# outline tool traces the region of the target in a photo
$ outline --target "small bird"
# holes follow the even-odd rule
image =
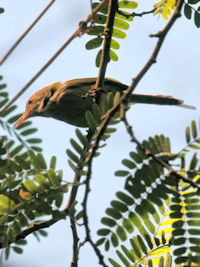
[[[51,117],[79,127],[89,127],[85,118],[85,113],[87,110],[91,110],[94,99],[89,93],[96,82],[96,78],[82,78],[80,79],[76,79],[64,82],[65,83],[56,83],[42,89],[38,91],[29,98],[26,105],[26,109],[24,113],[18,120],[15,124],[16,128],[22,124],[26,120],[31,117],[38,116],[47,117]],[[196,109],[193,106],[185,105],[183,100],[175,98],[169,96],[159,95],[147,95],[137,94],[133,93],[130,98],[130,103],[136,104],[137,103],[151,104],[166,105],[173,105],[187,108],[192,109]],[[119,81],[110,78],[106,78],[102,89],[98,91],[96,100],[100,107],[109,92],[117,93],[117,91],[121,93],[128,88],[128,86],[119,82]]]

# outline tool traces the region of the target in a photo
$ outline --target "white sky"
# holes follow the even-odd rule
[[[172,150],[176,152],[185,145],[185,129],[192,119],[199,119],[199,89],[200,81],[199,30],[194,25],[194,21],[188,21],[183,15],[177,22],[168,35],[159,55],[157,62],[150,70],[139,84],[135,92],[139,93],[162,94],[171,95],[184,99],[186,103],[196,106],[197,110],[193,111],[172,107],[159,107],[144,105],[135,105],[127,115],[138,139],[142,140],[149,136],[162,133],[171,138]],[[90,11],[89,1],[77,0],[71,1],[57,0],[38,24],[18,47],[2,66],[0,72],[8,86],[10,97],[14,96],[47,61],[76,29],[79,21],[85,19]],[[93,176],[91,184],[92,191],[89,197],[89,220],[94,240],[96,231],[101,226],[100,220],[114,195],[115,191],[123,189],[123,179],[114,177],[114,171],[122,168],[121,161],[133,149],[125,130],[124,125],[120,124],[116,133],[109,139],[107,147],[101,150],[102,156],[96,159],[93,165]],[[142,18],[136,18],[127,32],[127,38],[119,41],[121,46],[118,52],[119,61],[109,63],[106,76],[114,78],[128,85],[150,56],[154,47],[156,40],[148,37],[149,33],[156,33],[166,23],[163,19],[149,15]],[[18,255],[13,252],[8,261],[2,265],[6,267],[36,267],[40,266],[57,267],[70,266],[72,241],[69,220],[58,223],[48,230],[49,238],[42,238],[39,244],[34,237],[28,237],[28,246],[25,246],[23,255]],[[87,51],[84,46],[89,37],[84,35],[73,42],[22,96],[17,102],[20,112],[24,111],[26,101],[35,91],[58,81],[63,82],[74,78],[87,77],[94,77],[98,75],[98,70],[95,65],[96,50]],[[27,1],[23,0],[8,1],[2,0],[0,5],[5,8],[5,13],[0,15],[0,34],[1,38],[0,49],[0,58],[4,55],[10,46],[30,24],[49,1],[31,0]],[[43,140],[44,156],[49,160],[52,155],[56,155],[58,162],[57,167],[65,170],[65,180],[72,180],[73,174],[67,165],[67,157],[64,150],[70,147],[69,139],[74,136],[75,127],[63,123],[52,119],[34,118],[34,124],[39,130],[38,134]],[[97,266],[97,259],[90,247],[86,246],[80,252],[80,267],[90,267]],[[143,4],[147,1],[140,1],[138,11],[152,9],[153,1]],[[113,250],[111,256],[116,257]]]

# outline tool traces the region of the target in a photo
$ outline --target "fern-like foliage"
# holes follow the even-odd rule
[[[172,260],[175,261],[176,266],[197,266],[200,261],[199,253],[200,249],[200,227],[199,219],[200,209],[199,190],[195,189],[189,184],[177,179],[175,175],[165,170],[162,164],[159,164],[157,160],[146,155],[140,147],[136,147],[136,151],[129,152],[129,158],[123,159],[122,164],[129,169],[125,170],[120,170],[116,172],[116,176],[125,178],[124,191],[117,191],[115,200],[111,201],[110,206],[106,210],[106,216],[101,221],[104,227],[98,230],[97,234],[101,237],[96,243],[99,247],[102,244],[107,252],[111,245],[117,248],[116,253],[123,265],[116,260],[109,258],[111,265],[115,267],[124,266],[172,266]],[[197,152],[193,154],[189,163],[187,162],[193,150],[199,150],[200,134],[195,121],[192,121],[191,126],[186,128],[186,134],[187,146],[182,149],[180,153],[172,154],[170,150],[170,140],[162,135],[151,138],[143,142],[143,146],[164,162],[174,164],[180,174],[200,184],[198,161]]]
[[[98,13],[94,15],[94,25],[90,32],[87,34],[97,36],[86,43],[86,49],[90,50],[93,49],[97,48],[101,46],[103,42],[103,40],[102,36],[106,34],[105,30],[105,26],[107,18],[108,10],[108,4],[106,4]],[[118,57],[114,50],[118,50],[120,47],[119,43],[115,40],[115,38],[122,39],[126,38],[126,34],[124,31],[129,29],[129,21],[133,21],[133,17],[127,17],[124,15],[117,13],[116,12],[115,18],[111,44],[110,55],[110,59],[114,61],[118,61]],[[123,0],[118,2],[118,4],[119,8],[124,10],[123,13],[128,15],[131,14],[125,10],[128,9],[133,9],[137,8],[137,3],[133,1],[125,1]],[[96,66],[99,67],[101,55],[101,50],[97,53],[96,62]],[[94,2],[92,5],[93,10],[100,2]]]
[[[200,2],[199,0],[188,0],[186,4],[185,2],[184,9],[184,14],[186,18],[190,20],[192,18],[192,14],[194,17],[194,22],[197,28],[199,28],[200,26],[200,6],[197,6]],[[195,5],[195,7],[192,6]]]
[[[24,152],[24,154],[27,149],[31,149],[35,151],[40,152],[42,151],[41,147],[37,144],[41,143],[41,138],[29,137],[33,134],[37,132],[37,129],[31,127],[32,122],[31,121],[27,121],[25,122],[16,129],[14,126],[14,124],[19,118],[22,114],[14,113],[15,110],[16,112],[17,107],[16,105],[12,105],[11,107],[7,109],[7,110],[0,118],[0,124],[1,128],[9,134],[10,138],[9,146],[9,150],[12,156],[16,155],[20,152]],[[0,83],[0,108],[3,108],[7,103],[9,99],[9,96],[7,91],[6,90],[6,86],[8,86],[4,83]],[[0,76],[0,80],[4,79],[2,78],[4,77]]]

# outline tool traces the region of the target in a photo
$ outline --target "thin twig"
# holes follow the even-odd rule
[[[10,55],[17,46],[24,38],[36,24],[40,19],[47,11],[55,1],[56,0],[52,0],[45,8],[41,13],[35,20],[27,29],[19,38],[8,51],[2,59],[1,58],[0,65],[2,65],[5,61]]]
[[[123,11],[118,9],[117,12],[122,15],[126,17],[126,18],[133,17],[142,17],[144,15],[151,14],[155,12],[156,8],[153,9],[149,11],[144,11],[140,13],[138,13],[132,12],[131,14],[127,14],[123,12]]]
[[[71,263],[71,267],[77,267],[78,265],[78,245],[79,239],[76,226],[76,223],[73,217],[72,219],[70,216],[71,230],[72,228],[73,242],[73,255]]]
[[[108,0],[104,0],[99,4],[87,18],[85,21],[81,21],[78,28],[71,36],[61,47],[48,61],[32,78],[17,94],[14,98],[10,100],[6,106],[1,110],[0,111],[0,116],[20,97],[29,87],[50,65],[62,52],[71,42],[71,41],[77,37],[82,35],[88,32],[89,30],[88,23],[92,20],[93,16],[93,14],[95,14],[105,5]]]
[[[139,142],[135,136],[131,125],[128,122],[127,117],[126,119],[126,114],[124,113],[123,121],[126,127],[127,131],[130,136],[132,142],[136,143],[139,147],[146,155],[154,160],[162,166],[167,169],[168,169],[169,173],[174,175],[177,179],[181,179],[185,182],[190,184],[192,186],[198,189],[200,189],[200,185],[199,185],[192,180],[192,179],[185,177],[181,175],[173,169],[171,165],[164,161],[160,158],[154,155],[150,150],[145,148],[142,143]]]

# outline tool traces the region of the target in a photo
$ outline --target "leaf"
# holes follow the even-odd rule
[[[101,220],[101,223],[110,227],[114,227],[116,224],[117,223],[113,220],[107,217],[103,217]]]
[[[40,164],[40,168],[43,169],[47,169],[47,165],[43,156],[41,153],[38,153],[37,155],[37,159]]]
[[[114,23],[114,27],[126,30],[130,29],[129,28],[129,23],[126,22],[126,21],[119,19],[115,17]]]
[[[122,216],[118,210],[110,208],[107,208],[106,210],[106,214],[112,217],[117,220],[121,219],[122,217]]]
[[[21,254],[23,253],[23,249],[19,247],[13,246],[12,247],[12,248],[16,253]]]
[[[189,145],[191,139],[190,136],[190,129],[188,125],[186,128],[186,141]]]
[[[15,202],[10,198],[2,194],[0,194],[0,215],[2,215],[8,212],[15,206]]]
[[[55,171],[56,165],[56,157],[54,156],[52,156],[50,163],[50,168],[54,169]]]
[[[129,173],[128,171],[120,170],[115,172],[115,176],[124,177],[130,174]]]
[[[56,174],[54,170],[55,169],[50,168],[47,172],[49,180],[54,187],[55,187],[59,186],[61,181],[60,180]]]
[[[86,43],[86,49],[90,50],[93,49],[100,47],[103,41],[103,38],[99,37],[98,37],[96,38],[95,38],[91,40]]]
[[[192,120],[191,124],[192,134],[194,139],[197,138],[197,128],[195,120]]]
[[[123,255],[119,250],[116,250],[116,252],[118,256],[124,264],[125,266],[130,267],[131,266],[129,262]]]
[[[23,184],[24,184],[25,188],[31,193],[35,193],[33,194],[40,192],[40,190],[38,186],[36,186],[36,185],[32,180],[28,179],[26,179]]]
[[[104,33],[104,26],[95,26],[93,27],[92,27],[88,33],[88,35],[99,35]]]
[[[79,129],[78,130],[77,128],[75,132],[78,138],[84,147],[85,146],[88,144],[88,141],[85,135],[83,135]]]
[[[137,8],[138,5],[137,2],[124,0],[125,1],[119,1],[118,4],[119,8],[124,8],[133,9]]]
[[[102,50],[103,49],[99,50],[99,52],[97,54],[95,63],[98,68],[100,65],[100,63]]]
[[[32,139],[27,139],[26,141],[31,144],[37,144],[42,142],[43,141],[39,138],[30,138]]]
[[[130,169],[133,169],[137,167],[135,163],[132,161],[127,159],[123,159],[122,162],[122,164],[126,167]]]
[[[99,235],[102,236],[106,236],[110,234],[111,232],[111,230],[106,228],[104,228],[97,231],[98,236]]]
[[[111,241],[113,246],[116,247],[119,245],[119,240],[116,234],[114,233],[112,233],[111,237]]]
[[[120,44],[115,40],[112,38],[111,43],[111,48],[114,49],[118,50],[120,48]]]
[[[37,130],[36,128],[32,128],[25,130],[19,134],[23,135],[21,136],[26,136],[34,133],[38,131]]]
[[[128,195],[120,191],[119,190],[116,194],[117,197],[127,205],[133,205],[134,204],[134,200]]]
[[[93,115],[91,111],[87,110],[89,111],[86,111],[85,116],[87,122],[89,126],[92,131],[96,131],[95,130],[98,124]]]
[[[113,35],[112,36],[116,38],[123,39],[127,38],[126,37],[126,33],[116,28],[113,28]]]
[[[184,9],[184,13],[187,19],[191,19],[192,14],[192,10],[190,6],[186,3],[185,4]]]
[[[135,257],[134,259],[133,253],[132,253],[123,245],[121,245],[121,248],[125,254],[129,259],[130,260],[133,262],[135,262]]]
[[[49,187],[49,182],[47,180],[44,175],[40,174],[36,174],[35,177],[36,182],[44,189]]]
[[[77,155],[74,155],[76,154],[69,149],[67,149],[66,152],[70,159],[76,163],[78,164],[79,163],[79,159]]]
[[[199,28],[200,26],[200,6],[197,11],[195,11],[194,17],[194,21],[197,28]]]
[[[109,262],[113,265],[111,266],[118,267],[122,267],[122,266],[112,259],[110,258],[108,258]]]
[[[94,15],[94,22],[100,24],[105,24],[106,22],[106,20],[107,16],[106,16],[98,13]]]

